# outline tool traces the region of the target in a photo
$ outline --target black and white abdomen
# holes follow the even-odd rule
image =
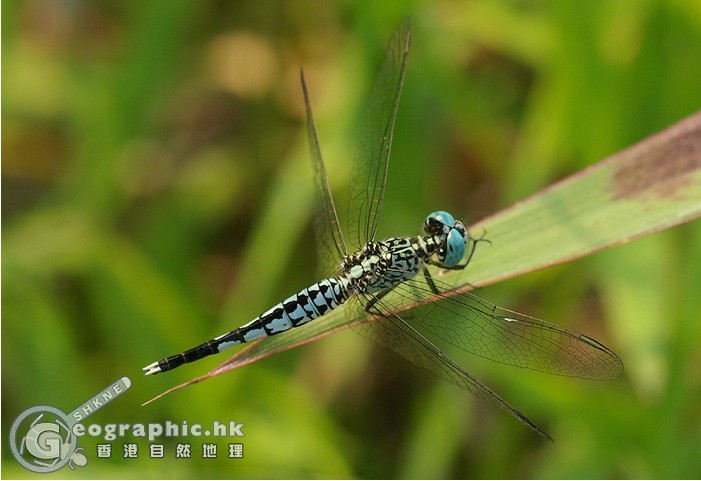
[[[342,278],[331,277],[323,280],[306,288],[273,307],[249,323],[239,328],[244,339],[247,342],[264,337],[274,335],[304,324],[329,312],[347,300],[347,282]]]
[[[182,365],[222,351],[231,347],[277,334],[302,325],[329,312],[347,300],[348,294],[349,281],[343,277],[331,277],[314,284],[291,296],[284,301],[275,305],[250,322],[234,330],[217,337],[182,353],[165,358],[148,365],[144,369],[148,375],[170,370]]]

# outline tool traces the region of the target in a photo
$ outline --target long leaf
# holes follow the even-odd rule
[[[701,113],[697,113],[676,124],[547,188],[471,226],[472,234],[486,231],[491,247],[480,246],[467,270],[446,273],[441,279],[464,290],[469,290],[574,259],[696,219],[701,215]],[[168,393],[350,327],[368,319],[348,315],[348,311],[342,306],[322,318],[281,335],[269,337],[251,344],[207,374],[175,387],[154,398],[150,402]]]

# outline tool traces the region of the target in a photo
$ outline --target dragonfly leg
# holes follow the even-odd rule
[[[423,269],[423,274],[431,290],[434,294],[439,294],[439,292],[434,282],[430,273],[424,264],[422,271]]]
[[[485,239],[486,231],[484,229],[482,235],[478,238],[467,237],[471,242],[472,240],[472,245],[470,251],[466,260],[463,264],[457,264],[453,266],[438,265],[441,269],[450,270],[461,270],[465,269],[470,262],[476,250],[477,243],[482,242],[487,242],[491,247],[491,241]]]
[[[376,309],[372,310],[376,303],[392,290],[393,290],[393,287],[389,288],[382,289],[379,293],[371,295],[372,297],[365,306],[365,311],[373,314],[377,314],[380,312]]]
[[[482,235],[478,238],[471,238],[469,239],[473,241],[472,249],[471,249],[465,264],[465,266],[469,263],[476,250],[476,247],[479,242],[485,242],[489,244],[491,246],[492,244],[490,240],[486,239],[485,238],[485,237],[487,233],[486,229],[483,229]]]
[[[439,268],[445,270],[462,270],[467,267],[472,256],[472,254],[470,254],[467,261],[463,264],[459,264],[452,266],[438,265]]]

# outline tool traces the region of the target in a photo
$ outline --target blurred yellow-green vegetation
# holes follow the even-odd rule
[[[206,438],[219,444],[218,460],[200,459],[202,438],[192,438],[193,460],[172,460],[176,439],[166,440],[166,460],[148,460],[148,440],[130,437],[113,442],[112,459],[96,459],[97,438],[80,439],[90,463],[74,472],[59,471],[55,476],[141,478],[400,478],[697,478],[701,476],[701,227],[697,221],[585,258],[482,289],[479,294],[499,304],[586,332],[618,352],[627,367],[623,378],[606,383],[558,378],[464,357],[460,362],[554,437],[555,444],[542,440],[511,418],[348,330],[169,395],[142,408],[142,402],[225,361],[224,354],[154,377],[143,378],[140,367],[236,327],[315,280],[312,171],[307,148],[299,68],[305,66],[323,153],[337,200],[345,199],[359,115],[393,29],[406,14],[413,17],[413,45],[398,119],[380,235],[417,233],[425,214],[441,207],[472,223],[687,116],[701,108],[701,4],[697,1],[404,1],[400,2],[148,1],[2,1],[2,437],[6,442],[12,420],[27,407],[47,403],[68,412],[122,375],[132,378],[132,390],[85,421],[89,423],[244,422],[244,459],[227,459],[224,439]],[[2,456],[3,477],[37,477],[13,461],[5,441]],[[139,443],[139,459],[122,459],[123,442]]]

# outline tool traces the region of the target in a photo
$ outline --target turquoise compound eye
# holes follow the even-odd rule
[[[465,253],[466,247],[465,237],[457,229],[451,229],[446,240],[446,254],[443,262],[445,266],[450,267],[457,265],[463,257]]]
[[[428,215],[427,221],[430,219],[434,219],[447,225],[451,227],[455,224],[455,220],[452,215],[444,211],[435,211]]]

